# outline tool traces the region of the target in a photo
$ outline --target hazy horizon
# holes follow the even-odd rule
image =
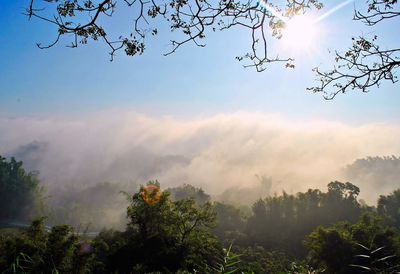
[[[366,157],[400,155],[399,126],[393,124],[375,123],[359,125],[351,125],[335,121],[318,120],[312,121],[296,121],[277,114],[254,113],[246,112],[225,113],[204,117],[175,118],[170,116],[151,116],[132,111],[117,111],[113,110],[94,113],[76,118],[63,117],[43,118],[26,117],[0,118],[0,155],[13,156],[23,161],[28,170],[38,170],[44,184],[51,187],[85,184],[89,186],[102,182],[128,183],[130,180],[142,185],[149,180],[159,180],[164,188],[187,184],[191,184],[203,188],[214,196],[232,187],[246,188],[255,186],[259,183],[256,175],[270,177],[273,181],[272,193],[279,193],[283,190],[291,194],[311,188],[325,188],[328,183],[335,180],[349,181],[342,170],[358,159]],[[375,202],[377,198],[373,190],[361,187],[361,197],[369,202]],[[379,194],[385,193],[398,187],[398,183],[392,182],[391,186],[386,186]]]

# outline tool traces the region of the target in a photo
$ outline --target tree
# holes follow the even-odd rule
[[[89,40],[102,40],[109,48],[112,61],[117,50],[123,50],[128,56],[141,55],[144,51],[147,36],[155,36],[158,32],[157,23],[167,23],[171,31],[179,31],[180,38],[171,41],[171,50],[164,55],[169,55],[186,43],[191,43],[201,47],[205,46],[204,39],[209,31],[224,30],[236,27],[242,27],[248,29],[252,39],[251,50],[243,56],[236,57],[240,60],[247,59],[251,60],[249,66],[255,66],[258,72],[264,70],[266,65],[273,62],[284,62],[288,67],[292,66],[292,58],[288,57],[282,58],[273,55],[269,52],[267,40],[269,35],[279,38],[284,24],[283,17],[290,17],[310,9],[323,7],[318,0],[291,0],[270,2],[265,0],[247,0],[243,1],[233,0],[153,0],[149,1],[135,0],[124,0],[123,4],[134,11],[133,29],[129,34],[111,35],[103,21],[105,17],[112,16],[119,7],[116,0],[46,0],[46,10],[41,6],[36,5],[37,0],[31,0],[26,12],[29,18],[37,18],[55,25],[57,29],[56,39],[46,45],[37,44],[41,48],[51,47],[58,43],[63,36],[72,36],[70,47],[76,47],[80,44],[87,44]]]
[[[394,227],[400,228],[400,189],[397,189],[390,194],[386,196],[385,195],[381,195],[378,200],[378,205],[377,209],[379,214],[384,217],[388,224]]]
[[[285,26],[285,18],[289,18],[312,9],[321,9],[323,6],[320,0],[288,0],[279,2],[263,0],[220,0],[216,1],[200,0],[153,0],[149,1],[135,0],[124,0],[125,5],[134,10],[134,16],[133,31],[128,34],[113,35],[106,29],[103,19],[112,16],[119,7],[116,0],[46,0],[49,11],[35,5],[38,0],[31,0],[26,13],[30,18],[35,17],[53,24],[57,27],[57,35],[55,40],[45,45],[37,44],[41,48],[49,48],[58,43],[63,36],[72,36],[70,47],[76,47],[80,44],[87,44],[89,40],[102,40],[109,48],[112,61],[117,50],[124,50],[126,54],[132,56],[142,54],[145,49],[146,39],[149,35],[154,37],[158,32],[157,24],[161,20],[169,25],[171,31],[179,31],[181,38],[171,41],[171,50],[164,55],[169,55],[186,43],[191,43],[201,47],[205,46],[204,39],[209,31],[230,29],[234,27],[242,27],[250,30],[252,43],[250,51],[244,55],[235,57],[240,61],[246,59],[251,61],[244,67],[253,66],[258,71],[263,71],[268,64],[275,62],[283,62],[286,67],[294,68],[293,60],[290,56],[281,58],[279,54],[273,55],[268,51],[269,37],[281,38],[282,30]],[[312,92],[322,93],[326,99],[332,99],[339,93],[344,93],[350,90],[355,89],[367,92],[371,87],[378,86],[385,80],[393,83],[397,81],[396,72],[400,64],[400,48],[382,48],[378,43],[378,35],[370,37],[364,36],[353,38],[352,45],[345,53],[335,52],[335,66],[327,71],[318,67],[314,69],[320,84],[309,88]],[[355,10],[354,19],[372,27],[384,21],[396,20],[400,14],[397,0],[367,0],[366,11]],[[161,18],[158,22],[155,18]]]
[[[200,205],[205,204],[205,203],[210,201],[210,195],[204,192],[205,191],[201,188],[197,188],[189,184],[184,184],[184,185],[176,187],[166,189],[165,191],[170,193],[171,198],[175,201],[184,199],[193,198],[196,202],[196,203]]]
[[[306,237],[305,244],[309,251],[309,256],[313,265],[319,267],[325,268],[328,273],[397,273],[400,260],[399,253],[400,248],[399,241],[400,236],[396,230],[386,227],[379,216],[369,213],[365,213],[356,224],[351,224],[344,222],[339,223],[327,228],[319,227]],[[371,271],[378,268],[380,271]],[[364,253],[369,250],[368,254]]]
[[[12,158],[8,161],[7,159],[0,156],[0,221],[18,221],[25,220],[37,211],[41,207],[43,189],[40,186],[39,181],[35,172],[26,172],[23,167],[23,163]]]
[[[310,249],[310,256],[313,261],[313,265],[322,266],[328,269],[329,273],[351,273],[349,265],[352,261],[352,257],[355,255],[352,250],[352,245],[351,240],[347,235],[336,228],[329,228],[325,229],[321,227],[309,235],[306,242],[306,246]]]
[[[215,237],[211,233],[210,229],[214,226],[216,216],[211,204],[207,202],[198,206],[193,198],[172,201],[169,192],[161,191],[158,182],[149,182],[146,186],[142,186],[140,190],[132,196],[128,211],[129,223],[127,229],[124,233],[125,243],[108,256],[111,262],[109,272],[129,273],[133,271],[135,273],[161,272],[174,273],[179,270],[193,271],[195,269],[201,271],[203,267],[216,264],[218,255],[222,255],[222,248]]]
[[[214,235],[216,235],[220,240],[224,240],[228,244],[234,240],[236,244],[240,244],[247,239],[246,238],[244,232],[246,221],[240,209],[235,207],[232,205],[219,202],[214,202],[213,207],[217,214],[217,224],[213,231]]]
[[[66,225],[55,226],[48,230],[44,224],[45,218],[41,218],[33,221],[29,228],[25,231],[19,234],[0,234],[0,269],[1,273],[75,273],[90,273],[90,266],[93,259],[93,255],[90,251],[90,244],[85,241],[80,239],[74,232],[72,228]]]
[[[314,68],[321,85],[308,89],[314,92],[323,92],[325,99],[333,99],[338,93],[345,93],[350,90],[359,90],[366,93],[372,87],[379,86],[384,80],[393,83],[397,82],[396,72],[400,65],[400,48],[386,48],[378,44],[378,37],[375,33],[372,37],[362,36],[352,38],[352,45],[345,53],[335,52],[335,60],[336,64],[333,69],[327,71],[323,71],[319,68]],[[400,10],[397,0],[367,0],[367,11],[356,10],[354,16],[354,21],[360,21],[370,27],[380,24],[384,21],[394,20],[398,20],[400,15]]]
[[[253,206],[253,215],[248,219],[245,231],[248,235],[249,243],[262,245],[265,249],[279,250],[298,257],[306,256],[306,251],[302,244],[304,237],[310,233],[318,226],[330,226],[340,221],[348,221],[354,224],[358,220],[361,212],[357,197],[359,191],[358,187],[350,183],[343,183],[336,181],[328,184],[328,191],[325,193],[317,189],[313,190],[311,189],[304,193],[298,193],[295,195],[290,195],[284,192],[282,195],[270,197],[257,201]]]
[[[237,250],[237,253],[241,254],[240,258],[240,262],[239,266],[242,273],[264,273],[268,274],[281,273],[290,273],[291,262],[289,257],[285,254],[281,252],[274,251],[270,252],[266,251],[263,247],[255,245],[254,247],[248,247]]]

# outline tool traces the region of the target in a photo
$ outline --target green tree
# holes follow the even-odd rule
[[[372,213],[366,213],[360,218],[359,222],[352,224],[343,222],[327,228],[319,227],[306,238],[305,244],[309,251],[309,256],[313,265],[319,267],[325,268],[328,273],[365,273],[366,268],[371,267],[370,263],[374,263],[374,268],[381,271],[373,273],[395,273],[388,270],[391,269],[395,271],[400,262],[400,235],[396,230],[386,227],[380,217]],[[375,251],[376,260],[371,260],[371,254],[365,254],[366,250]]]
[[[210,195],[206,194],[202,188],[198,188],[193,186],[189,184],[184,184],[184,185],[176,187],[166,189],[165,191],[170,193],[172,201],[173,200],[180,200],[184,199],[193,198],[196,202],[197,204],[201,205],[205,203],[210,201]]]
[[[193,198],[179,200],[175,201],[171,200],[169,192],[160,190],[158,182],[151,182],[146,186],[142,186],[139,192],[130,197],[131,202],[128,208],[128,217],[130,221],[124,235],[125,243],[114,252],[108,256],[110,261],[110,271],[143,273],[160,271],[167,273],[173,273],[179,270],[200,270],[204,267],[217,264],[218,255],[222,255],[222,247],[210,231],[215,224],[216,215],[210,202],[198,206]]]
[[[329,226],[334,224],[339,221],[357,222],[361,211],[357,198],[359,191],[358,187],[350,183],[343,183],[335,181],[328,184],[328,191],[325,193],[317,189],[313,190],[311,189],[304,193],[298,193],[295,195],[290,195],[284,192],[279,196],[268,197],[262,200],[257,201],[253,206],[253,214],[248,220],[245,231],[248,236],[249,244],[258,244],[267,249],[284,251],[294,256],[301,257],[306,255],[306,251],[302,244],[304,237],[310,233],[318,226]]]
[[[310,256],[312,259],[314,264],[328,269],[329,273],[351,273],[351,269],[349,266],[352,261],[352,257],[355,256],[352,249],[351,236],[336,228],[325,228],[320,227],[315,231],[309,235],[305,243],[310,250]]]
[[[381,195],[378,200],[378,204],[377,209],[379,214],[384,217],[388,224],[395,227],[400,228],[400,189],[397,189],[390,194],[385,196],[386,195]]]
[[[214,235],[215,235],[227,245],[233,242],[240,245],[245,245],[247,242],[247,236],[244,232],[246,221],[245,217],[241,210],[232,205],[219,202],[214,202],[213,207],[217,215],[216,222],[216,226],[213,230]]]
[[[291,266],[291,262],[289,257],[285,253],[276,251],[268,251],[260,246],[256,245],[253,247],[239,248],[238,250],[234,250],[239,254],[241,254],[239,267],[242,272],[247,273],[264,274],[269,273],[273,274],[280,273],[288,273]]]
[[[60,273],[90,273],[90,267],[93,256],[90,251],[90,244],[81,240],[74,232],[72,228],[66,225],[55,226],[48,230],[44,224],[45,218],[41,218],[32,222],[31,226],[25,231],[21,233],[0,234],[0,273],[43,273],[47,274]]]
[[[338,181],[335,181],[328,184],[328,191],[323,199],[323,210],[322,214],[331,220],[324,224],[332,224],[332,222],[345,221],[356,222],[359,217],[361,212],[360,205],[357,200],[360,190],[358,187],[348,182],[342,183]]]
[[[37,177],[37,173],[31,172],[26,172],[23,167],[23,163],[12,158],[8,161],[5,157],[0,156],[0,222],[8,221],[25,220],[35,214],[41,209],[43,200],[42,201],[43,188],[41,188]]]

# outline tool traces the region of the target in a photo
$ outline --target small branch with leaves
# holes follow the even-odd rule
[[[373,87],[378,87],[385,81],[392,83],[398,82],[396,72],[400,65],[400,48],[393,48],[385,49],[378,44],[378,36],[374,35],[372,38],[364,37],[352,38],[352,46],[344,53],[335,52],[335,65],[331,70],[325,71],[318,67],[314,69],[317,75],[317,79],[320,84],[307,89],[316,93],[323,93],[325,99],[333,99],[338,93],[345,93],[351,90],[358,90],[363,92],[367,92]],[[368,26],[372,27],[385,20],[392,20],[399,19],[400,13],[397,0],[368,0],[368,9],[366,13],[357,10],[355,11],[354,20],[362,22]]]
[[[178,32],[179,39],[171,40],[171,49],[164,54],[170,55],[186,44],[191,43],[199,47],[205,47],[204,39],[209,31],[224,30],[239,27],[247,29],[251,38],[251,48],[249,52],[237,58],[239,60],[250,60],[250,63],[245,65],[254,67],[259,71],[263,71],[267,64],[275,62],[284,62],[287,67],[293,67],[292,63],[293,59],[289,57],[282,58],[269,52],[268,41],[270,37],[278,38],[284,23],[277,15],[290,16],[314,8],[320,9],[323,5],[316,0],[292,0],[280,1],[258,0],[219,0],[215,1],[201,0],[124,0],[117,3],[117,0],[43,0],[44,6],[37,8],[39,0],[31,0],[30,4],[26,11],[26,15],[30,18],[36,18],[55,25],[57,29],[57,35],[55,40],[45,45],[37,44],[42,49],[52,47],[59,43],[62,37],[70,37],[70,47],[87,44],[89,40],[102,40],[109,48],[112,61],[118,51],[123,50],[129,57],[144,53],[147,35],[156,36],[159,31],[157,24],[167,24],[172,32]],[[133,23],[130,33],[124,34],[113,34],[107,28],[105,18],[113,16],[117,9],[121,9],[121,5],[132,9],[134,14]]]

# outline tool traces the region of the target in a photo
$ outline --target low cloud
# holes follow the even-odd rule
[[[331,180],[346,180],[342,169],[357,159],[369,156],[400,155],[400,127],[388,124],[370,124],[355,126],[329,121],[302,122],[286,119],[282,116],[270,114],[237,112],[197,118],[179,119],[168,117],[153,117],[135,112],[121,111],[105,111],[77,118],[40,118],[24,117],[12,118],[0,117],[0,155],[14,156],[23,161],[30,170],[39,170],[42,181],[50,188],[54,186],[83,185],[93,185],[99,182],[109,181],[123,183],[129,181],[144,183],[148,180],[157,179],[161,182],[163,187],[175,186],[187,183],[202,187],[208,192],[217,194],[231,187],[250,187],[260,183],[255,175],[273,177],[272,192],[280,192],[283,188],[288,192],[303,191],[310,187],[325,187]]]
[[[400,158],[393,156],[388,156],[384,157],[369,157],[361,159],[358,159],[343,169],[343,176],[361,188],[364,193],[363,197],[369,202],[375,200],[377,194],[388,194],[393,191],[393,188],[400,188]]]

